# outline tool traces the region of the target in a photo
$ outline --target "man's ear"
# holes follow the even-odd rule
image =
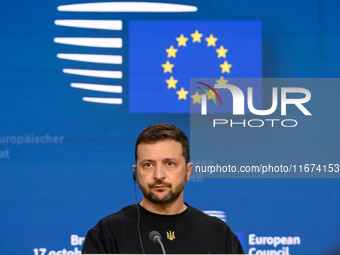
[[[136,169],[137,171],[136,165],[134,165],[132,166],[133,170],[133,180],[136,181],[137,181],[137,176]]]
[[[190,178],[193,166],[193,163],[191,162],[189,163],[188,163],[186,167],[187,169],[186,168],[187,174],[187,182]]]

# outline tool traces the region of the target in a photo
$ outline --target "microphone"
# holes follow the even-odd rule
[[[151,231],[148,236],[151,241],[156,244],[158,243],[161,247],[163,254],[166,254],[163,244],[161,240],[162,240],[162,238],[159,232],[155,231]]]

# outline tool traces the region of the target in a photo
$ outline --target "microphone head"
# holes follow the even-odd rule
[[[159,232],[155,231],[151,231],[148,236],[150,240],[154,243],[158,243],[157,240],[158,239],[160,239],[161,242],[162,238]]]

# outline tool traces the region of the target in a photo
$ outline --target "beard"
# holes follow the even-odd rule
[[[183,180],[173,189],[172,188],[172,184],[164,182],[160,180],[156,181],[153,183],[148,185],[149,189],[149,191],[143,186],[138,182],[138,185],[144,197],[150,201],[151,202],[158,204],[163,204],[172,202],[178,199],[178,198],[185,188],[187,175],[185,173],[185,176]],[[150,190],[157,185],[162,185],[166,186],[170,188],[170,190],[166,196],[164,198],[160,199]]]

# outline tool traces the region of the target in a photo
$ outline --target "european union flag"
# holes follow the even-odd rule
[[[241,78],[246,77],[262,77],[262,54],[261,23],[256,21],[129,21],[129,111],[135,113],[189,113],[191,100],[189,91],[190,85],[190,78],[198,78],[221,77],[225,79],[233,77]]]

